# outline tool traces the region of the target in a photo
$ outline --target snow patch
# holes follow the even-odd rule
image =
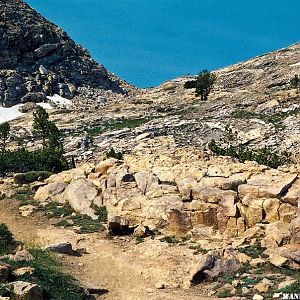
[[[37,103],[37,105],[43,107],[45,109],[49,109],[50,110],[54,108],[51,106],[51,104],[44,102],[39,102],[41,103]]]
[[[52,95],[54,96],[47,96],[47,99],[51,100],[52,102],[58,106],[63,107],[71,106],[72,105],[72,101],[68,99],[62,97],[56,94]]]
[[[19,104],[8,108],[4,107],[0,107],[0,123],[2,123],[6,122],[11,121],[23,115],[25,113],[21,113],[19,110],[19,108],[24,104]]]

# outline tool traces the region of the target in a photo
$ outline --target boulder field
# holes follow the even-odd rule
[[[108,213],[108,230],[116,234],[129,230],[141,236],[145,231],[179,237],[189,237],[203,241],[203,245],[209,250],[220,247],[220,244],[241,243],[249,238],[260,237],[262,246],[268,249],[271,261],[276,265],[282,265],[290,261],[292,266],[299,263],[296,244],[300,241],[300,218],[298,214],[298,201],[300,193],[300,184],[297,165],[282,167],[276,170],[250,162],[240,163],[227,158],[202,158],[196,154],[189,154],[185,152],[172,157],[166,155],[156,156],[151,154],[140,157],[126,156],[124,162],[109,158],[94,164],[89,163],[68,171],[50,176],[36,192],[34,199],[40,202],[56,201],[63,204],[68,203],[76,212],[88,215],[96,219],[95,211],[96,207],[106,206]]]

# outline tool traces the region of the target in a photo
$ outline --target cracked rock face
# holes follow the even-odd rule
[[[11,106],[21,102],[27,102],[31,101],[36,102],[43,101],[47,95],[58,94],[66,98],[72,98],[76,95],[80,94],[80,89],[85,88],[103,90],[109,90],[120,93],[124,92],[119,83],[119,79],[112,76],[105,68],[94,61],[90,56],[87,50],[76,44],[62,29],[48,21],[22,1],[18,0],[2,0],[0,5],[0,101],[3,106]]]

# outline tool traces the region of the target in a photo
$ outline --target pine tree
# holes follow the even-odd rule
[[[0,124],[0,135],[1,145],[1,149],[3,152],[6,148],[6,144],[9,134],[10,130],[10,126],[8,122],[7,122]]]
[[[45,109],[43,107],[39,106],[38,106],[36,110],[33,114],[34,119],[33,124],[33,133],[42,139],[42,144],[44,150],[46,147],[46,140],[49,134],[49,116]]]
[[[196,79],[196,96],[201,96],[201,100],[207,100],[208,96],[211,91],[216,80],[216,75],[215,75],[211,73],[207,70],[203,70],[203,71],[199,73]]]
[[[290,80],[290,84],[291,88],[297,89],[297,93],[299,94],[300,88],[300,79],[298,75],[296,75]]]

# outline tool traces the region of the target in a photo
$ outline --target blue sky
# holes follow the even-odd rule
[[[300,29],[299,22],[300,0],[294,0],[139,0],[25,0],[29,4],[47,18],[61,27],[78,43],[89,49],[94,59],[104,65],[111,71],[138,87],[147,87],[157,85],[169,79],[188,74],[195,74],[204,69],[212,70],[262,54],[272,50],[278,49],[300,41]]]

